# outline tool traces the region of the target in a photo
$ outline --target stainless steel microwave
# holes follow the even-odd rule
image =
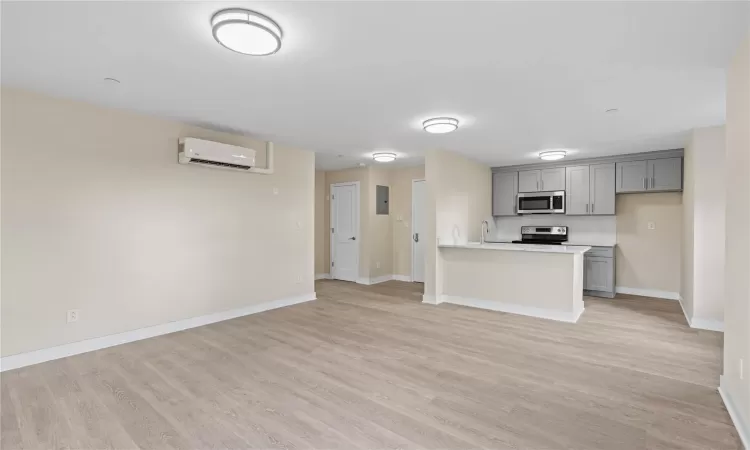
[[[517,214],[565,214],[565,191],[554,191],[552,192],[519,193],[517,197]]]

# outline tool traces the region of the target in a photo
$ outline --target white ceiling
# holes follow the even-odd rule
[[[687,129],[724,123],[725,67],[748,27],[748,2],[222,2],[2,2],[2,83],[48,93],[254,135],[318,152],[318,168],[329,169],[354,166],[377,149],[394,149],[405,164],[419,163],[427,148],[451,149],[490,165],[535,162],[538,150],[555,146],[579,149],[575,158],[683,147]],[[270,16],[282,26],[285,36],[281,52],[268,57],[250,57],[231,52],[214,41],[209,24],[212,13],[226,7],[246,7]],[[421,130],[420,121],[437,114],[458,117],[463,125],[456,133],[433,136]],[[122,80],[118,85],[102,81],[106,76]],[[604,114],[607,108],[620,108],[618,113]]]

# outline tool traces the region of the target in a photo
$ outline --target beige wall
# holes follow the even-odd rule
[[[274,175],[263,175],[177,164],[177,140],[181,137],[197,137],[264,150],[263,142],[168,121],[5,88],[2,92],[2,356],[6,356],[314,292],[314,153],[276,146]],[[79,322],[66,324],[66,310],[81,309]]]
[[[645,193],[641,194],[621,194],[616,196],[617,230],[616,285],[625,287],[676,292],[680,291],[681,248],[682,240],[682,205],[680,193]],[[647,222],[655,222],[655,229],[650,231],[647,227]]]
[[[329,273],[329,267],[326,262],[326,257],[327,253],[324,249],[326,244],[326,237],[329,233],[326,224],[330,221],[326,217],[326,173],[323,171],[316,171],[315,174],[315,232],[315,274],[318,275]]]
[[[728,70],[727,85],[726,160],[727,169],[726,188],[726,249],[725,262],[726,282],[724,350],[724,368],[721,383],[722,390],[731,403],[739,416],[737,426],[744,431],[746,438],[750,439],[750,233],[748,233],[750,221],[750,37],[748,37],[734,57]],[[740,379],[740,360],[744,361],[744,379]]]
[[[391,220],[391,212],[389,208],[389,215],[380,215],[376,214],[376,188],[378,185],[390,187],[390,177],[391,169],[385,168],[378,166],[369,167],[370,172],[369,193],[370,199],[369,204],[368,215],[370,223],[369,229],[370,237],[370,270],[369,275],[370,279],[381,277],[393,274],[393,236]],[[395,197],[396,193],[389,189],[389,198]]]
[[[426,176],[428,204],[426,208],[427,223],[426,236],[428,243],[425,254],[425,297],[429,302],[442,294],[441,262],[437,247],[437,239],[450,239],[457,233],[463,241],[479,241],[480,225],[482,220],[491,220],[491,171],[489,167],[475,162],[455,153],[441,150],[427,151],[425,172]]]
[[[412,180],[425,179],[425,166],[394,169],[391,173],[391,220],[393,232],[393,274],[411,277],[412,271]]]
[[[694,129],[685,151],[683,206],[683,230],[681,292],[683,306],[688,317],[721,325],[724,317],[725,202],[726,189],[725,184],[726,173],[725,156],[725,130],[723,126]]]

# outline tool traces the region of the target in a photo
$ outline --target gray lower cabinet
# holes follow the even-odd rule
[[[584,254],[584,293],[587,295],[611,298],[615,297],[615,260],[613,247],[592,247],[592,249]]]
[[[511,216],[516,215],[516,198],[518,191],[518,172],[506,172],[502,173],[494,173],[492,180],[492,216]]]
[[[649,160],[621,162],[616,163],[616,193],[664,191],[682,191],[682,158],[674,157]]]
[[[603,164],[576,166],[570,166],[566,168],[566,215],[615,215],[615,163],[610,163]]]

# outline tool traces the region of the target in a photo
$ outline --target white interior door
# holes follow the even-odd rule
[[[424,180],[413,181],[412,198],[412,281],[419,282],[424,282],[425,258],[425,233],[424,235],[425,219],[426,185]]]
[[[356,282],[358,277],[359,249],[359,184],[353,183],[331,185],[331,277],[335,279]]]

